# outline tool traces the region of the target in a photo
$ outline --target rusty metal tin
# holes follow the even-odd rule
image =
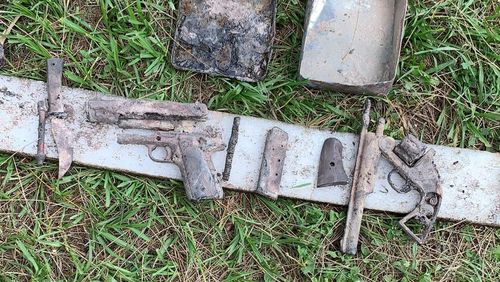
[[[172,51],[172,64],[179,69],[229,77],[252,82],[261,80],[265,77],[270,58],[275,29],[276,0],[179,0],[179,8],[178,21]]]
[[[303,39],[299,73],[301,78],[309,81],[309,85],[313,87],[333,90],[353,94],[386,95],[391,88],[395,77],[400,53],[407,4],[407,0],[309,0],[306,14],[305,31]]]

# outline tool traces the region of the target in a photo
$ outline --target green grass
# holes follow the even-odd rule
[[[224,200],[194,204],[187,201],[180,182],[150,179],[74,166],[62,181],[55,180],[56,164],[50,163],[40,168],[30,159],[0,154],[0,281],[27,280],[217,280],[238,281],[253,280],[426,281],[436,280],[491,281],[500,280],[500,229],[445,222],[438,222],[427,245],[417,246],[396,226],[400,216],[368,212],[363,222],[360,254],[354,257],[342,255],[338,250],[346,208],[283,199],[272,201],[256,195],[227,192]],[[0,74],[45,80],[45,60],[53,55],[66,58],[65,85],[101,91],[114,95],[186,102],[199,101],[207,103],[211,109],[348,132],[358,132],[360,128],[360,112],[365,98],[308,89],[297,78],[305,0],[278,1],[277,34],[272,62],[266,80],[253,84],[175,70],[170,63],[169,52],[176,16],[175,1],[155,0],[45,1],[14,0],[0,3],[0,26],[6,27],[14,17],[22,16],[8,37],[6,49],[8,63],[0,70]],[[500,30],[499,26],[500,10],[495,0],[470,1],[456,0],[422,1],[410,2],[398,76],[393,89],[387,98],[376,98],[375,112],[387,119],[386,134],[400,139],[407,132],[412,132],[429,143],[494,151],[500,150]]]

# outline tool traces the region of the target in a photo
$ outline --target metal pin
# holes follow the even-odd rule
[[[36,160],[39,165],[42,165],[44,162],[46,157],[45,150],[45,127],[48,109],[47,108],[47,104],[45,100],[38,102],[38,113],[39,117],[38,132],[38,136],[37,151]]]
[[[228,144],[226,159],[225,165],[223,173],[223,178],[222,176],[223,181],[228,181],[230,176],[232,165],[233,158],[235,150],[236,145],[238,141],[239,129],[240,121],[241,117],[235,117],[233,121],[233,123],[231,135]]]

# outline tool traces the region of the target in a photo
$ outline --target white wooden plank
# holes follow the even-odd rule
[[[265,137],[268,130],[277,125],[289,134],[289,146],[282,181],[280,196],[341,205],[347,204],[350,185],[334,187],[315,188],[319,157],[323,141],[331,136],[339,139],[344,144],[344,165],[348,175],[352,176],[357,145],[357,134],[335,133],[269,120],[242,116],[240,127],[239,141],[236,147],[230,180],[224,186],[235,190],[252,191],[256,189]],[[436,161],[443,183],[443,201],[438,218],[456,220],[464,220],[475,223],[500,226],[500,154],[440,146],[430,146],[437,151]],[[88,99],[102,98],[104,94],[78,89],[63,88],[64,101],[73,108],[72,129],[76,138],[74,157],[75,163],[93,167],[163,178],[181,179],[179,171],[175,165],[155,163],[148,158],[145,147],[116,144],[116,136],[124,131],[111,125],[96,125],[86,121],[84,105]],[[24,154],[34,156],[36,151],[38,117],[36,103],[47,96],[45,83],[31,80],[0,76],[0,151]],[[381,160],[378,171],[378,179],[374,193],[367,197],[366,208],[370,209],[400,213],[408,213],[414,206],[417,199],[416,193],[399,194],[391,189],[387,182],[386,177],[391,168],[387,161]],[[222,127],[225,141],[229,140],[234,115],[211,111],[207,123]],[[214,154],[214,163],[218,171],[222,172],[225,159],[225,151]],[[55,145],[49,133],[46,137],[48,158],[56,158]],[[46,132],[50,132],[49,123]]]

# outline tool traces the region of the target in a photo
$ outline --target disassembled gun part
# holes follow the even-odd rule
[[[62,100],[62,75],[64,62],[63,59],[56,58],[52,58],[47,60],[47,81],[49,108],[49,115],[61,118],[65,118],[66,114],[64,110],[64,106]]]
[[[170,131],[175,129],[175,125],[171,121],[159,120],[144,120],[126,119],[122,119],[117,122],[118,127],[125,129],[142,129],[151,130],[166,131]]]
[[[394,147],[394,153],[404,162],[409,166],[413,166],[426,152],[426,146],[414,136],[412,134],[408,134],[398,145]]]
[[[45,148],[45,128],[47,116],[47,112],[48,110],[46,101],[42,100],[44,101],[39,101],[37,106],[39,119],[38,128],[38,132],[37,153],[35,159],[36,157],[37,164],[42,165],[44,162],[46,157]]]
[[[236,116],[233,120],[233,124],[230,138],[228,144],[226,158],[225,165],[222,178],[223,181],[228,181],[230,176],[233,158],[235,150],[236,145],[237,145],[239,133],[239,127],[241,118]]]
[[[435,151],[431,149],[427,151],[425,145],[412,135],[407,135],[397,147],[394,139],[387,137],[380,142],[380,149],[382,154],[395,168],[388,176],[388,181],[392,188],[401,193],[406,193],[412,190],[418,191],[420,198],[414,210],[408,214],[399,221],[400,225],[408,235],[420,244],[424,244],[436,220],[442,200],[442,186],[441,188],[439,173],[433,161]],[[409,220],[416,218],[423,226],[420,235],[415,234],[406,224]],[[394,172],[397,172],[406,182],[403,188],[397,188],[391,178]]]
[[[172,130],[173,126],[170,122],[185,120],[198,121],[205,121],[208,114],[208,110],[205,104],[195,103],[189,104],[173,102],[163,102],[144,100],[138,100],[113,98],[112,100],[92,100],[88,101],[86,106],[87,118],[92,122],[115,124],[122,128],[135,128],[165,130]]]
[[[219,199],[223,197],[223,191],[212,161],[211,155],[217,151],[221,151],[225,149],[221,134],[211,128],[207,128],[205,133],[196,133],[160,132],[146,136],[134,134],[123,134],[118,136],[117,143],[125,145],[143,145],[147,147],[149,156],[154,162],[165,163],[173,163],[178,166],[182,175],[186,192],[188,199],[195,201],[199,201],[205,199]],[[166,154],[163,159],[154,156],[154,151],[158,148],[165,148]]]
[[[383,131],[385,123],[383,118],[379,119],[378,124],[376,129],[376,133],[368,132],[370,119],[369,117],[371,104],[369,100],[366,100],[363,116],[363,125],[359,141],[355,168],[349,202],[346,225],[343,238],[341,242],[341,250],[343,253],[356,254],[361,224],[366,196],[373,192],[377,173],[377,166],[380,156],[379,141],[383,136]]]
[[[256,192],[272,199],[278,199],[282,174],[285,161],[288,142],[288,134],[277,126],[267,132],[266,140],[257,188]]]
[[[148,150],[148,155],[154,162],[165,163],[172,163],[178,166],[182,176],[188,199],[196,201],[207,199],[218,199],[223,197],[223,191],[220,185],[220,177],[214,167],[212,160],[212,154],[217,151],[223,151],[225,147],[220,130],[207,126],[200,127],[194,123],[207,120],[208,110],[205,104],[197,103],[188,104],[173,102],[165,102],[119,98],[104,100],[91,100],[86,103],[86,109],[87,117],[90,122],[113,124],[125,129],[135,129],[158,130],[156,134],[145,135],[131,134],[123,134],[118,136],[118,143],[124,145],[133,144],[146,146]],[[156,157],[153,152],[159,148],[165,148],[166,154],[163,159]],[[183,127],[184,123],[190,122],[192,126]]]
[[[48,113],[50,120],[53,138],[56,144],[58,154],[59,164],[58,179],[62,178],[69,169],[73,160],[73,153],[71,133],[66,119],[68,115],[65,111],[63,102],[62,101],[62,76],[64,60],[57,58],[52,58],[47,61],[47,79],[48,101],[49,106]]]
[[[317,187],[324,187],[338,185],[346,185],[348,182],[348,177],[344,170],[342,158],[342,143],[338,139],[334,138],[328,138],[324,143],[322,149],[319,164]]]

